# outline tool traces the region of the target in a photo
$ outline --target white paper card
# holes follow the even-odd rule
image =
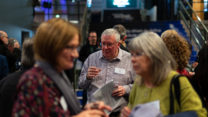
[[[64,110],[65,111],[67,111],[67,107],[68,109],[66,102],[66,101],[63,96],[61,96],[60,101],[60,103],[62,107]]]
[[[125,74],[126,70],[125,72],[125,69],[119,68],[115,68],[115,73],[120,74]]]
[[[155,101],[143,104],[140,104],[133,108],[129,117],[163,117],[162,113],[160,111],[160,105],[159,100],[157,100]]]
[[[122,97],[116,97],[112,96],[112,92],[115,87],[113,82],[112,80],[108,82],[107,83],[97,90],[92,94],[93,99],[95,99],[95,101],[102,101],[107,105],[111,106],[112,110],[113,110],[125,103],[126,103],[125,99]],[[108,115],[112,112],[106,111],[105,111]]]

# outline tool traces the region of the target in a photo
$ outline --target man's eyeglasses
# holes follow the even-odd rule
[[[97,38],[97,36],[88,36],[92,38]]]
[[[3,36],[1,37],[10,38],[7,36]]]
[[[106,46],[112,48],[110,47],[114,47],[112,46],[117,42],[113,43],[101,43],[103,47]]]

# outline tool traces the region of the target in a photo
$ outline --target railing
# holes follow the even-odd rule
[[[86,7],[84,11],[83,16],[81,20],[80,31],[82,36],[82,40],[81,45],[84,44],[85,44],[86,41],[85,40],[87,37],[88,32],[89,28],[90,17],[90,13],[88,12],[90,12],[88,8]]]
[[[204,44],[207,43],[208,30],[206,26],[204,24],[201,19],[196,13],[193,9],[190,3],[186,0],[184,1],[186,5],[186,8],[184,4],[181,0],[179,2],[179,13],[180,19],[182,19],[190,33],[190,40],[194,42],[195,42],[196,46],[197,44],[198,49],[201,49]],[[192,15],[196,17],[196,20],[193,20]]]
[[[90,12],[88,8],[86,7],[85,7],[83,15],[80,22],[81,23],[80,26],[80,33],[82,38],[81,45],[85,44],[86,40],[84,39],[87,39],[89,27],[90,17],[90,13],[88,12]],[[74,73],[74,81],[73,83],[74,89],[78,89],[79,88],[78,85],[78,78],[80,74],[81,69],[79,64],[77,61],[77,60],[73,63],[75,63],[74,66],[75,66]]]

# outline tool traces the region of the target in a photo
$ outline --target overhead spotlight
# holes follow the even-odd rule
[[[56,18],[60,18],[60,15],[58,14],[55,15]]]
[[[80,22],[77,20],[70,20],[68,21],[74,24],[78,24]]]

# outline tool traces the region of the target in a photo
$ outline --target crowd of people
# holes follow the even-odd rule
[[[16,39],[12,38],[8,38],[8,34],[6,32],[2,31],[0,31],[0,58],[1,62],[0,69],[0,80],[8,74],[8,73],[12,73],[18,70],[20,65],[19,64],[21,56],[20,44],[19,43]]]
[[[189,112],[193,112],[199,117],[207,117],[207,108],[208,102],[207,83],[208,83],[206,70],[207,64],[208,46],[207,44],[199,51],[197,62],[198,64],[192,75],[187,69],[189,59],[191,53],[188,42],[176,31],[171,29],[163,32],[161,36],[153,32],[144,32],[132,39],[127,45],[124,40],[127,38],[126,29],[123,25],[117,24],[110,28],[104,30],[99,38],[96,31],[89,31],[88,39],[86,40],[86,44],[81,47],[80,52],[78,49],[82,40],[78,28],[74,25],[60,18],[53,18],[40,24],[33,38],[25,40],[21,50],[17,39],[9,38],[5,31],[0,31],[0,117],[7,117],[75,117],[126,117],[133,116],[134,108],[140,105],[154,103],[151,107],[158,110],[161,116],[166,116],[174,113]],[[78,83],[79,88],[84,89],[84,99],[85,103],[81,105],[76,95],[75,90],[72,84],[72,78],[65,74],[65,70],[73,70],[75,59],[79,59],[83,63]],[[108,83],[109,81],[113,81],[114,87],[109,93],[113,99],[126,99],[116,108],[112,108],[105,102],[95,99],[93,95],[97,90]],[[172,81],[177,74],[181,74],[179,79],[180,101],[171,104],[170,91]],[[151,113],[151,109],[145,111]],[[177,96],[173,96],[175,101]],[[170,107],[174,104],[174,108]]]

